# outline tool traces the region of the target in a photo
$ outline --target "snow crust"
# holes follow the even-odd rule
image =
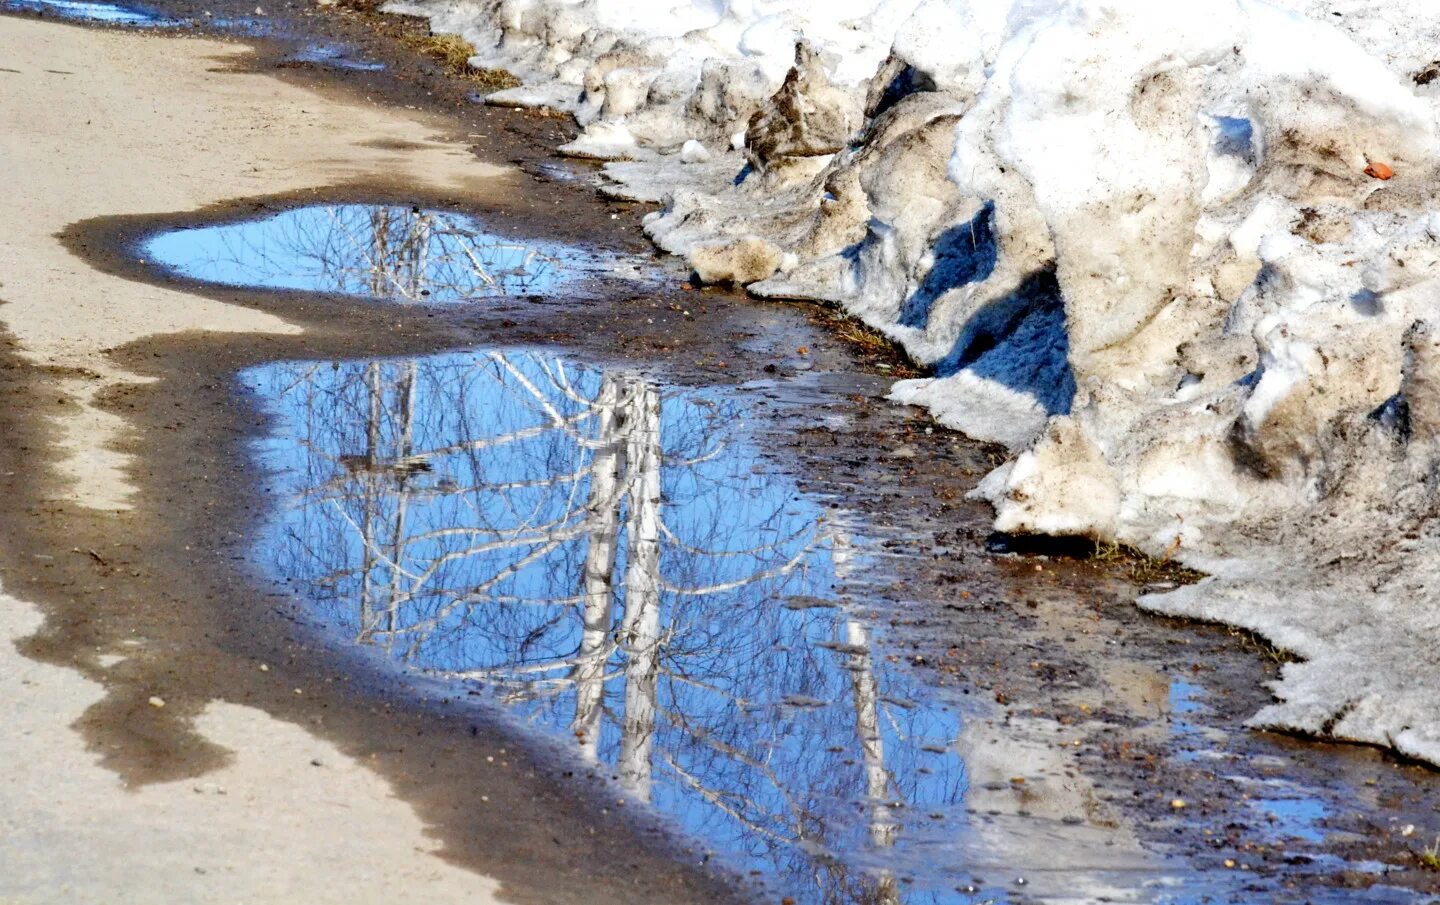
[[[1213,573],[1202,584],[1142,601],[1148,608],[1247,626],[1307,659],[1286,669],[1261,724],[1384,744],[1440,764],[1440,547],[1435,526],[1440,426],[1440,217],[1432,211],[1440,177],[1440,0],[1207,0],[1183,4],[1127,0],[407,0],[389,5],[473,41],[481,64],[510,67],[528,86],[496,97],[496,103],[546,103],[572,112],[585,130],[570,151],[609,160],[606,192],[664,203],[645,228],[660,247],[689,259],[702,279],[738,282],[764,297],[829,299],[898,341],[932,376],[896,384],[895,399],[928,407],[944,423],[1010,448],[1014,458],[980,485],[1002,531],[1085,535],[1175,557]]]

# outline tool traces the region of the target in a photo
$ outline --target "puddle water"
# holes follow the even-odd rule
[[[118,25],[159,27],[178,24],[172,21],[135,7],[108,3],[88,2],[84,0],[0,0],[0,10],[15,10],[54,16],[75,21],[87,21]]]
[[[600,372],[538,352],[470,352],[399,361],[278,363],[246,371],[242,379],[276,417],[276,432],[261,448],[287,503],[261,548],[262,561],[340,631],[413,667],[482,689],[530,724],[559,737],[732,866],[764,875],[784,895],[806,903],[969,902],[934,856],[961,828],[967,773],[952,747],[961,725],[873,649],[870,627],[838,598],[835,586],[860,560],[857,544],[829,508],[768,468],[744,430],[744,404],[732,394],[662,388],[633,374]]]
[[[191,279],[227,285],[331,293],[409,303],[446,303],[506,294],[544,294],[569,281],[604,270],[598,257],[575,248],[553,243],[520,241],[489,234],[478,220],[467,215],[405,206],[349,204],[300,207],[263,217],[166,232],[152,238],[143,246],[146,259]]]
[[[1271,798],[1254,798],[1249,801],[1252,808],[1269,823],[1276,836],[1296,838],[1315,843],[1321,842],[1326,836],[1321,824],[1329,816],[1327,808],[1323,802],[1309,798],[1299,797],[1275,797]]]
[[[258,446],[283,505],[256,550],[261,563],[345,638],[374,647],[405,666],[488,696],[523,722],[573,748],[601,774],[665,815],[723,863],[763,878],[779,899],[810,905],[959,905],[965,903],[1108,901],[1190,903],[1224,900],[1249,880],[1229,872],[1203,874],[1140,850],[1127,831],[1079,821],[1088,787],[1066,781],[1039,784],[1016,811],[1012,774],[1047,762],[1045,751],[1016,748],[1005,726],[958,719],[876,646],[871,626],[845,593],[880,566],[866,557],[867,542],[827,500],[806,495],[767,463],[747,429],[745,391],[669,389],[630,372],[608,372],[532,351],[472,351],[408,359],[270,364],[243,372],[242,382],[273,416],[273,432]],[[1304,787],[1271,782],[1254,786],[1252,812],[1275,838],[1315,842],[1325,834],[1326,805]],[[1178,680],[1168,687],[1171,728],[1180,744],[1201,758],[1218,745],[1199,719],[1208,708],[1200,687]],[[1390,891],[1379,889],[1314,901],[1393,901]],[[962,750],[979,778],[973,790]],[[1317,873],[1343,866],[1316,860]]]
[[[309,44],[289,58],[289,62],[356,71],[374,72],[384,70],[385,64],[354,57],[348,49],[337,44]]]

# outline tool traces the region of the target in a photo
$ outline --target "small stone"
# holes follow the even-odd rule
[[[1185,808],[1188,804],[1184,799],[1176,798],[1171,801],[1171,807],[1176,810]]]
[[[160,696],[152,696],[148,699],[148,703],[155,708],[162,708],[165,706],[165,702]]]

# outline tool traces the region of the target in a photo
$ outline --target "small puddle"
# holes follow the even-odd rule
[[[321,43],[308,45],[282,62],[281,65],[299,65],[367,72],[375,72],[385,70],[385,64],[352,56],[348,48],[338,45]]]
[[[137,7],[106,3],[88,2],[84,0],[0,0],[0,10],[20,11],[77,21],[86,21],[116,25],[161,27],[179,24]]]
[[[487,232],[476,218],[463,214],[395,205],[346,204],[299,207],[262,217],[164,232],[144,243],[145,259],[187,278],[216,284],[335,294],[406,303],[449,303],[500,295],[549,293],[566,283],[605,272],[600,257],[566,245],[510,239]]]
[[[837,512],[770,467],[746,433],[744,399],[720,391],[665,388],[634,374],[603,371],[534,352],[467,352],[409,360],[279,363],[248,370],[241,379],[275,417],[274,434],[260,446],[286,504],[260,548],[261,562],[349,639],[377,646],[408,666],[488,694],[527,723],[564,741],[632,795],[653,805],[726,863],[765,878],[780,895],[805,903],[969,902],[972,897],[954,887],[955,864],[945,856],[962,828],[966,771],[953,746],[961,723],[872,647],[872,630],[835,589],[864,557]]]

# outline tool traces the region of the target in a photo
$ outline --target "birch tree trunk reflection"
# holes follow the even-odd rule
[[[653,387],[637,383],[627,406],[630,426],[627,459],[631,467],[628,536],[628,559],[625,575],[625,619],[621,631],[625,660],[624,712],[619,763],[621,780],[641,799],[649,801],[652,774],[657,710],[657,678],[660,650],[660,566],[661,474],[660,397]]]
[[[845,622],[845,640],[849,650],[857,741],[863,758],[865,781],[865,795],[870,843],[874,848],[888,848],[895,844],[898,826],[892,816],[891,799],[892,780],[885,761],[885,749],[880,727],[878,686],[875,677],[870,643],[865,626],[853,619]],[[891,872],[881,872],[877,881],[876,898],[877,905],[899,905],[898,888]]]
[[[362,565],[359,624],[359,640],[368,642],[378,627],[375,612],[373,578],[376,561],[375,549],[376,521],[379,516],[379,490],[377,486],[380,457],[380,436],[384,406],[380,363],[372,362],[366,368],[366,387],[368,392],[369,414],[366,424],[366,442],[363,473],[363,500],[361,517]]]
[[[597,758],[604,691],[605,667],[610,655],[609,639],[613,616],[614,571],[619,541],[622,499],[621,475],[627,462],[626,417],[617,409],[623,391],[616,378],[604,376],[595,400],[598,410],[595,449],[589,476],[589,496],[586,507],[590,525],[583,575],[582,633],[573,676],[575,685],[575,709],[571,729],[586,755],[592,759]]]
[[[609,765],[632,794],[676,811],[688,829],[824,891],[823,902],[899,903],[893,875],[850,870],[836,852],[893,848],[902,832],[892,804],[959,800],[964,770],[921,740],[953,736],[950,718],[891,702],[865,626],[825,601],[854,559],[848,537],[788,482],[766,473],[734,429],[744,410],[698,394],[666,393],[640,376],[597,373],[535,354],[491,353],[419,361],[276,367],[273,380],[299,426],[291,446],[299,503],[286,517],[277,554],[291,578],[319,588],[359,640],[380,643],[435,674],[482,684],[537,723],[571,734],[586,758]]]

